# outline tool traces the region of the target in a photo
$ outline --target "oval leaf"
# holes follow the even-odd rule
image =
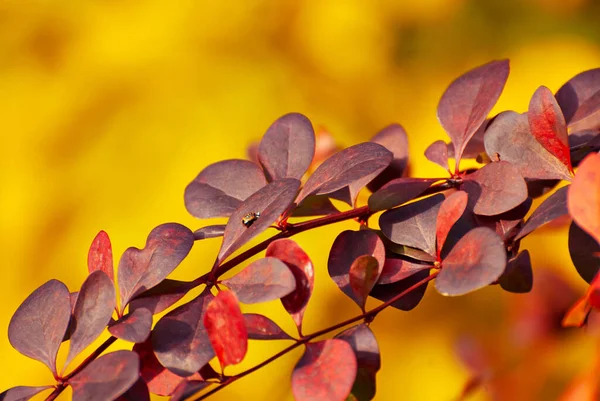
[[[565,118],[569,125],[577,123],[584,120],[597,112],[600,108],[600,68],[596,68],[578,74],[572,78],[559,89],[556,94],[556,100],[561,108]]]
[[[286,333],[274,322],[266,316],[258,314],[244,314],[243,316],[245,321],[249,340],[250,339],[257,340],[294,340]]]
[[[368,204],[370,210],[375,212],[390,209],[396,206],[401,205],[419,196],[429,188],[429,187],[439,179],[402,178],[398,178],[389,182],[369,197]]]
[[[437,255],[439,259],[443,246],[445,244],[447,236],[451,229],[464,213],[468,202],[468,196],[466,192],[462,191],[458,191],[448,196],[441,205],[437,215],[436,226],[436,233]]]
[[[19,353],[44,363],[56,375],[56,355],[69,324],[71,313],[70,295],[66,286],[58,280],[50,280],[35,290],[19,307],[13,316],[9,324],[8,333],[10,343]]]
[[[271,181],[285,178],[292,178],[301,179],[311,163],[315,152],[315,134],[311,123],[304,115],[297,113],[290,113],[279,118],[272,124],[264,135],[259,145],[258,156],[260,162]]]
[[[559,189],[541,203],[526,222],[514,239],[516,241],[521,239],[540,227],[551,221],[568,214],[567,203],[567,192],[569,187],[566,186]]]
[[[230,291],[220,291],[216,297],[208,304],[203,320],[212,346],[223,369],[227,366],[240,363],[246,355],[248,342],[248,336],[244,319],[237,299],[234,293]]]
[[[376,284],[390,284],[404,279],[411,276],[416,273],[424,270],[428,270],[432,268],[431,264],[414,263],[401,258],[387,257],[379,278]]]
[[[304,313],[314,287],[314,268],[312,262],[307,254],[293,240],[287,239],[281,239],[273,242],[267,247],[266,254],[267,257],[274,257],[285,263],[294,276],[296,285],[294,291],[281,299],[282,304],[286,310],[292,317],[300,333]]]
[[[39,393],[43,391],[54,387],[50,386],[42,386],[38,387],[22,386],[17,386],[0,393],[0,401],[26,401],[30,399]]]
[[[226,225],[214,225],[210,226],[202,227],[194,232],[194,240],[201,240],[223,236],[225,229]]]
[[[266,229],[280,217],[292,203],[300,185],[300,181],[291,178],[273,181],[249,197],[233,212],[227,224],[225,231],[221,248],[218,257],[218,261],[222,261],[242,246],[251,239]],[[249,213],[260,213],[260,217],[249,226],[246,226],[243,222],[243,218]]]
[[[349,271],[349,281],[350,287],[358,304],[364,312],[367,297],[378,280],[381,271],[378,260],[374,257],[369,255],[358,256],[352,264]]]
[[[533,286],[533,274],[529,252],[525,250],[516,257],[509,261],[505,271],[499,279],[499,284],[504,290],[515,293],[525,293],[530,292]]]
[[[181,401],[186,400],[190,397],[212,384],[213,382],[197,380],[189,380],[181,383],[176,389],[171,396],[170,401]]]
[[[592,153],[583,160],[572,183],[569,187],[567,199],[568,208],[571,216],[577,225],[593,237],[596,241],[600,242],[600,154]]]
[[[458,242],[443,261],[441,270],[435,281],[435,287],[442,295],[451,296],[462,295],[482,288],[496,281],[504,272],[506,265],[506,252],[502,239],[492,230],[486,227],[479,227],[470,231]]]
[[[137,354],[131,351],[121,350],[104,355],[93,361],[89,365],[68,381],[73,390],[73,401],[103,401],[115,399],[124,393],[135,384],[139,377],[139,359]]]
[[[292,390],[294,397],[297,401],[321,400],[326,401],[344,401],[350,393],[356,377],[357,363],[352,347],[345,341],[338,339],[332,339],[319,342],[306,344],[305,352],[295,367],[292,376]]]
[[[235,293],[239,300],[243,303],[249,304],[265,302],[281,298],[291,293],[296,288],[296,284],[294,276],[286,264],[276,258],[268,257],[253,262],[237,274],[231,278],[223,281],[224,284]]]
[[[194,242],[194,235],[188,228],[176,223],[166,223],[153,229],[147,239],[145,248],[141,249],[130,247],[124,252],[119,262],[118,279],[120,294],[120,309],[122,313],[131,299],[158,284],[168,276],[181,262],[189,254]]]
[[[90,274],[98,270],[103,271],[109,277],[112,282],[114,282],[114,267],[111,243],[107,233],[101,230],[94,239],[89,250],[88,257],[88,270]]]
[[[578,273],[587,283],[591,283],[596,274],[600,269],[600,244],[596,240],[584,231],[574,222],[572,222],[569,229],[568,247],[571,259]]]
[[[339,212],[337,208],[333,205],[328,196],[324,195],[315,195],[313,196],[309,196],[303,200],[301,204],[295,207],[292,213],[292,217],[309,217],[316,216],[327,215]]]
[[[491,62],[470,71],[453,81],[443,95],[439,103],[437,113],[439,121],[452,140],[456,162],[457,169],[465,147],[469,141],[483,123],[501,95],[509,74],[509,60],[500,60]]]
[[[113,283],[103,270],[96,270],[90,274],[83,284],[77,298],[73,311],[73,317],[71,323],[71,327],[70,346],[68,355],[64,365],[66,367],[72,360],[76,356],[99,337],[110,320],[114,309],[116,305],[116,294]]]
[[[328,271],[330,276],[339,288],[349,297],[362,307],[366,299],[366,296],[357,296],[351,286],[350,279],[350,273],[353,263],[361,256],[366,255],[374,257],[378,262],[375,274],[378,278],[379,274],[379,270],[378,266],[383,266],[385,259],[385,248],[383,243],[377,234],[371,230],[351,231],[347,230],[338,235],[331,248],[328,261]],[[360,266],[356,266],[355,269],[360,269]]]
[[[151,289],[142,293],[132,300],[129,305],[130,312],[142,308],[146,309],[155,314],[160,313],[177,302],[187,294],[187,292],[195,288],[193,282],[188,282],[166,279],[159,284],[155,286]]]
[[[424,156],[430,161],[440,166],[447,171],[449,171],[448,160],[448,146],[445,142],[441,140],[437,140],[430,145],[425,151]]]
[[[210,291],[205,291],[190,302],[180,306],[168,313],[157,322],[151,336],[154,351],[160,363],[171,371],[181,376],[190,376],[199,370],[215,356],[202,320],[208,303],[214,298]]]
[[[307,196],[312,195],[329,194],[356,182],[361,182],[363,187],[365,185],[386,168],[392,162],[393,154],[384,147],[375,143],[366,142],[345,149],[333,155],[322,163],[309,178],[298,196],[296,203],[300,204]]]
[[[554,156],[571,171],[570,150],[568,142],[568,136],[566,124],[563,114],[551,91],[545,85],[537,89],[532,98],[529,105],[528,118],[530,130],[533,136],[541,143],[544,148]]]
[[[395,282],[391,284],[377,284],[371,292],[371,296],[384,302],[390,301],[393,298],[430,276],[429,268],[417,272],[404,279]],[[415,308],[421,301],[426,291],[428,282],[426,282],[419,286],[391,304],[390,306],[403,311],[409,311]]]
[[[152,313],[148,310],[143,308],[139,308],[120,318],[119,320],[111,322],[108,327],[108,331],[117,338],[135,343],[139,343],[144,341],[149,337],[152,324]]]
[[[266,184],[266,179],[260,167],[250,161],[233,159],[215,163],[208,166],[186,187],[184,197],[186,208],[190,214],[198,218],[227,217],[237,209],[242,202]]]
[[[369,190],[374,192],[391,180],[402,176],[408,164],[408,137],[403,127],[398,124],[391,124],[375,135],[370,141],[381,145],[393,153],[393,159],[389,166],[373,179],[367,186]]]

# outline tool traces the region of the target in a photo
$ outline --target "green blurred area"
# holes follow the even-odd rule
[[[5,0],[0,3],[0,249],[2,255],[0,309],[0,390],[17,385],[52,384],[52,377],[42,364],[22,356],[10,347],[6,333],[11,314],[32,290],[53,277],[62,280],[74,291],[85,280],[87,247],[100,229],[110,233],[116,258],[129,246],[142,247],[148,232],[162,222],[175,221],[194,229],[207,224],[188,215],[183,204],[183,190],[202,168],[221,159],[245,157],[246,146],[259,138],[273,120],[291,110],[306,114],[316,126],[325,126],[345,146],[364,141],[391,122],[401,123],[409,133],[412,175],[436,176],[443,172],[422,156],[431,141],[447,138],[436,120],[436,104],[447,85],[462,72],[493,59],[510,58],[512,72],[496,110],[525,110],[534,89],[543,84],[554,90],[578,72],[600,66],[600,3],[590,0],[467,1],[463,0],[343,0],[163,1]],[[516,346],[513,315],[530,303],[530,296],[509,294],[493,287],[456,299],[443,298],[430,288],[422,304],[410,313],[387,309],[372,325],[381,344],[383,368],[378,377],[378,400],[455,400],[471,375],[454,353],[454,343],[466,333],[509,358],[506,399],[515,400],[555,400],[573,376],[591,364],[595,345],[584,333],[561,336],[538,353]],[[316,268],[316,289],[306,314],[306,332],[317,330],[359,312],[326,275],[327,250],[342,229],[356,229],[356,223],[345,223],[298,235],[297,240],[313,258]],[[221,392],[214,400],[292,400],[289,377],[299,354],[295,352]],[[527,239],[522,246],[531,250],[535,273],[548,269],[558,272],[580,292],[585,287],[569,260],[565,225],[545,229]],[[173,277],[191,279],[210,268],[219,243],[213,240],[199,243]],[[233,371],[248,368],[282,348],[285,344],[252,342],[247,360]],[[278,302],[245,309],[265,313],[292,332],[292,323]],[[492,399],[480,388],[471,400]]]

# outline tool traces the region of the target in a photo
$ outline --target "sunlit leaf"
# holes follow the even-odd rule
[[[565,118],[569,125],[575,124],[582,121],[591,116],[600,110],[600,67],[580,73],[573,77],[558,90],[556,94],[556,99],[561,108]]]
[[[187,228],[177,223],[167,223],[154,228],[148,236],[145,247],[141,249],[130,247],[124,252],[119,262],[118,279],[120,294],[120,308],[122,313],[129,301],[136,296],[160,283],[169,274],[174,270],[189,253],[194,243],[193,233]]]
[[[276,120],[265,133],[260,143],[258,151],[258,158],[270,180],[276,180],[286,178],[292,178],[301,179],[311,163],[315,152],[315,134],[311,123],[304,115],[297,113],[289,113]]]
[[[580,228],[581,228],[593,237],[596,241],[600,242],[600,155],[592,153],[583,160],[572,183],[569,187],[567,198],[567,203],[570,215]]]
[[[165,279],[160,283],[149,290],[142,293],[134,298],[129,304],[129,308],[130,312],[137,309],[142,308],[146,309],[155,314],[160,313],[180,300],[189,291],[195,287],[193,283],[169,279]]]
[[[52,388],[52,386],[41,386],[37,387],[23,386],[17,386],[0,393],[0,401],[26,401],[43,391]]]
[[[509,72],[509,60],[494,61],[469,71],[452,82],[443,95],[439,103],[437,113],[439,121],[452,140],[454,147],[454,151],[457,167],[462,156],[464,149],[471,138],[483,123],[500,96],[507,80]]]
[[[250,313],[252,314],[244,314],[243,316],[245,320],[248,336],[249,339],[258,340],[292,340],[293,338],[283,331],[277,324],[267,317],[263,315]]]
[[[486,119],[471,138],[464,149],[462,155],[461,159],[478,159],[482,153],[485,153],[484,138],[486,129],[496,116]],[[447,146],[448,157],[455,158],[454,145],[451,141]],[[480,163],[482,161],[476,160]]]
[[[310,401],[314,400],[327,401],[344,401],[350,393],[356,377],[357,369],[357,361],[352,347],[345,341],[338,339],[333,339],[308,344],[302,357],[295,367],[292,376],[292,391],[296,401]]]
[[[427,190],[437,179],[403,178],[399,178],[390,181],[369,197],[368,203],[370,211],[377,211],[386,210],[405,203],[417,197]]]
[[[408,159],[409,155],[408,148],[408,137],[403,127],[398,124],[391,124],[383,129],[374,136],[370,141],[381,145],[393,153],[393,159],[389,166],[373,179],[367,186],[369,190],[374,192],[391,180],[402,176],[408,164]]]
[[[386,257],[385,262],[378,280],[376,284],[390,284],[404,279],[416,273],[424,270],[428,270],[432,268],[432,264],[424,264],[412,262],[405,259],[394,257]]]
[[[401,280],[388,284],[377,284],[370,293],[371,296],[384,302],[390,301],[393,298],[429,276],[429,269],[425,269],[417,272]],[[427,283],[426,283],[411,291],[390,305],[398,310],[409,311],[413,309],[419,304],[423,297],[427,288]]]
[[[88,254],[88,270],[90,274],[95,271],[99,270],[105,272],[112,282],[114,282],[114,269],[111,243],[107,233],[101,230],[94,239],[90,247]]]
[[[135,343],[143,342],[149,337],[152,324],[152,312],[144,308],[139,308],[125,315],[116,321],[110,323],[108,327],[108,331],[117,338]]]
[[[515,241],[523,238],[535,230],[549,222],[563,216],[568,214],[567,203],[567,192],[569,187],[566,186],[559,189],[545,200],[538,207],[529,218],[515,237]]]
[[[447,171],[449,171],[448,160],[448,146],[445,142],[441,140],[437,140],[430,145],[425,151],[424,156],[430,161],[440,166]]]
[[[201,240],[223,236],[225,229],[226,225],[212,225],[210,226],[206,226],[194,231],[194,236],[195,240]]]
[[[58,280],[50,280],[32,292],[19,307],[12,317],[8,329],[8,335],[10,343],[19,353],[44,363],[56,375],[56,355],[69,324],[71,313],[70,295],[66,286]]]
[[[574,222],[572,222],[569,229],[568,240],[569,253],[572,261],[578,273],[586,282],[591,283],[596,274],[600,269],[600,244],[592,237],[584,231]]]
[[[463,214],[468,202],[468,196],[466,192],[462,191],[458,191],[448,196],[441,205],[436,220],[436,240],[437,252],[438,258],[441,254],[442,248],[446,241],[448,234],[453,226]]]
[[[248,336],[244,318],[240,309],[238,301],[234,293],[230,291],[220,291],[216,297],[208,304],[203,320],[211,344],[223,369],[227,366],[240,363],[246,355],[248,343]]]
[[[217,260],[222,261],[238,249],[255,236],[259,234],[266,229],[277,220],[293,201],[301,182],[296,179],[288,178],[287,179],[277,180],[270,183],[246,199],[231,215],[227,224],[223,238],[223,242]],[[260,216],[249,226],[244,225],[243,218],[250,213],[260,213]]]
[[[496,281],[504,272],[507,261],[503,240],[493,231],[486,227],[478,227],[466,234],[454,247],[443,261],[441,270],[435,281],[435,287],[442,295],[453,296],[462,295],[482,288]]]
[[[296,284],[294,276],[286,264],[274,257],[267,257],[253,262],[237,274],[229,279],[223,280],[223,284],[232,290],[236,295],[240,302],[248,304],[266,302],[284,297],[296,289]]]
[[[203,169],[197,177],[186,187],[184,197],[186,207],[189,213],[198,218],[227,217],[237,209],[242,202],[266,184],[266,179],[263,172],[259,166],[250,161],[233,159],[221,161],[210,165]]]
[[[367,298],[371,290],[378,280],[381,270],[378,260],[374,257],[370,255],[361,255],[352,264],[349,271],[349,284],[354,296],[354,298],[363,311],[364,311]]]
[[[533,282],[533,274],[529,252],[530,251],[525,250],[517,255],[518,256],[510,260],[507,265],[505,271],[498,280],[499,284],[504,290],[515,293],[526,293],[532,290]]]

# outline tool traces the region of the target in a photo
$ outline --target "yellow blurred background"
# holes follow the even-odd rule
[[[17,385],[52,384],[52,377],[42,364],[22,356],[10,347],[6,333],[11,315],[30,292],[51,278],[59,279],[76,291],[86,277],[86,250],[101,228],[111,235],[116,260],[127,246],[142,247],[149,230],[163,222],[176,221],[195,229],[207,224],[188,215],[183,204],[183,189],[205,165],[224,159],[245,157],[246,146],[260,137],[275,118],[292,110],[306,114],[316,126],[326,126],[344,146],[364,141],[391,122],[401,123],[409,134],[412,173],[416,176],[437,176],[443,171],[423,157],[423,150],[435,139],[447,139],[436,119],[436,105],[445,87],[462,72],[496,58],[511,58],[511,76],[496,110],[525,110],[534,89],[543,84],[554,90],[578,72],[600,66],[600,4],[592,0],[329,0],[173,1],[1,0],[0,7],[0,279],[0,390]],[[387,309],[372,325],[382,350],[382,369],[378,376],[378,400],[456,400],[471,374],[454,352],[456,342],[466,334],[504,357],[498,366],[511,386],[509,400],[557,400],[571,379],[591,366],[596,350],[593,339],[581,332],[558,337],[534,352],[512,340],[514,314],[533,301],[532,295],[514,295],[493,287],[456,299],[443,298],[430,287],[423,302],[411,313]],[[310,332],[356,314],[358,308],[335,287],[326,272],[328,250],[338,232],[357,227],[350,222],[302,234],[295,238],[312,257],[316,267],[316,288],[305,317],[305,331]],[[295,352],[219,393],[213,400],[291,400],[290,373],[300,353]],[[580,293],[585,287],[569,260],[565,226],[532,235],[522,246],[531,249],[535,273],[547,269],[558,272]],[[198,244],[173,277],[190,280],[211,267],[219,242],[211,239]],[[231,372],[256,364],[287,344],[252,342],[247,360]],[[277,301],[246,311],[262,311],[293,333],[293,324]],[[485,389],[478,389],[470,400],[493,399]],[[60,399],[71,399],[69,390]]]

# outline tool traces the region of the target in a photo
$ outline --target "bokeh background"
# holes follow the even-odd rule
[[[110,234],[117,259],[127,246],[143,246],[148,231],[162,222],[176,221],[195,229],[209,223],[188,216],[183,204],[183,189],[203,167],[220,159],[245,157],[247,144],[259,139],[273,120],[290,111],[304,112],[317,127],[324,126],[345,146],[365,141],[390,122],[400,122],[409,133],[412,174],[433,177],[443,172],[424,158],[423,151],[431,141],[446,138],[436,119],[436,105],[445,87],[460,73],[493,59],[511,58],[511,77],[496,109],[526,110],[530,95],[542,84],[554,90],[578,72],[600,66],[600,3],[592,0],[331,0],[173,1],[1,0],[0,5],[0,275],[0,390],[17,385],[47,385],[53,380],[42,364],[22,356],[10,347],[6,333],[11,315],[31,291],[51,278],[59,278],[75,291],[86,277],[86,250],[101,228]],[[556,332],[553,317],[586,288],[568,257],[566,226],[557,224],[529,237],[523,245],[532,251],[537,288],[529,295],[506,294],[496,287],[455,299],[443,298],[430,288],[419,308],[409,313],[388,309],[372,324],[382,349],[383,368],[378,376],[378,400],[456,400],[474,372],[487,371],[485,386],[478,387],[469,399],[557,400],[574,378],[585,377],[594,363],[595,339],[583,332]],[[305,233],[296,238],[312,257],[317,269],[315,293],[307,311],[305,327],[310,332],[355,314],[357,309],[335,286],[325,273],[328,250],[338,232],[357,226],[350,222]],[[214,400],[291,400],[290,373],[301,353],[295,352],[221,392]],[[200,242],[173,276],[190,280],[211,266],[219,241]],[[244,369],[282,348],[286,344],[253,342]],[[292,323],[278,302],[245,309],[264,312],[293,333]],[[71,399],[69,390],[59,399]]]

